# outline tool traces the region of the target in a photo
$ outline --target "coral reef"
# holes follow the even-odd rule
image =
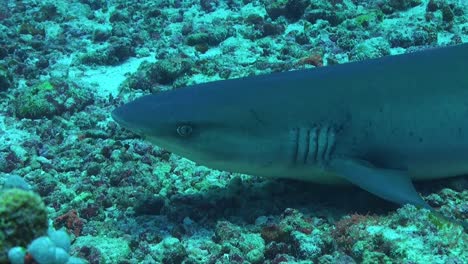
[[[35,238],[40,236],[46,233],[48,226],[47,209],[39,196],[33,192],[14,188],[1,191],[0,196],[0,263],[5,263],[7,260],[7,253],[12,247],[19,246],[25,247],[27,245]]]
[[[24,90],[19,94],[14,103],[15,107],[14,111],[19,118],[29,118],[34,119],[46,117],[51,117],[56,115],[60,115],[67,111],[78,111],[93,102],[93,96],[84,90],[79,88],[72,84],[70,85],[63,81],[55,80],[44,81]]]
[[[110,112],[118,105],[145,94],[163,91],[197,83],[289,70],[318,67],[415,51],[420,49],[468,42],[468,6],[465,1],[453,0],[338,0],[210,1],[200,0],[176,1],[73,0],[69,1],[2,1],[0,6],[0,183],[4,187],[0,195],[0,263],[6,263],[8,248],[21,247],[12,253],[31,257],[26,248],[38,237],[48,247],[58,247],[46,239],[48,227],[63,228],[70,236],[70,247],[65,253],[95,263],[468,263],[467,236],[458,225],[444,221],[427,211],[410,206],[398,208],[360,190],[280,180],[268,180],[251,176],[211,170],[170,153],[119,127],[110,117]],[[444,215],[462,221],[467,221],[468,179],[463,177],[418,184],[418,189],[426,201]]]

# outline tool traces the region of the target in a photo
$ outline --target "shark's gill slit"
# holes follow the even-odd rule
[[[296,163],[304,163],[302,162],[306,159],[308,150],[309,148],[307,142],[309,141],[307,140],[308,134],[308,129],[303,129],[299,128],[298,131],[298,146],[296,158]]]
[[[324,159],[325,161],[329,161],[331,157],[332,152],[334,147],[336,138],[335,136],[335,132],[332,127],[328,127],[327,136],[327,148],[324,154]]]
[[[311,131],[310,129],[306,129],[305,132],[305,138],[304,143],[305,149],[302,161],[303,164],[306,164],[309,155],[310,145],[309,146],[310,139],[310,135]]]
[[[310,132],[309,141],[305,143],[309,145],[309,153],[312,155],[309,155],[306,163],[308,164],[312,164],[316,163],[317,157],[317,128],[315,127],[310,130]]]
[[[291,140],[290,140],[292,144],[292,153],[291,151],[292,159],[292,164],[295,164],[297,159],[298,152],[299,146],[299,130],[298,128],[294,128],[290,133]]]
[[[322,163],[324,160],[324,155],[326,151],[328,143],[327,140],[327,128],[326,126],[320,129],[319,128],[318,139],[318,144],[317,149],[318,147],[317,155],[317,159],[318,163]]]
[[[292,164],[320,164],[322,165],[330,160],[335,143],[335,133],[333,128],[329,126],[324,126],[322,127],[317,126],[310,128],[295,128],[290,131],[291,156]]]
[[[323,165],[329,161],[331,157],[335,143],[335,132],[333,128],[329,126],[324,126],[322,127],[316,126],[311,128],[295,128],[290,130],[289,135],[289,140],[291,163],[295,165],[301,164],[305,165],[310,164]]]

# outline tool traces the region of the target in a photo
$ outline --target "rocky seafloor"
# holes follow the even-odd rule
[[[297,69],[317,67],[414,51],[430,47],[452,45],[468,42],[468,0],[340,0],[318,1],[296,0],[213,0],[129,1],[84,0],[14,1],[0,1],[0,182],[3,186],[0,195],[0,263],[8,263],[7,251],[16,245],[25,248],[36,238],[47,234],[47,227],[68,232],[72,241],[68,254],[91,263],[461,263],[468,263],[467,235],[460,226],[443,221],[427,211],[409,205],[401,207],[385,202],[357,188],[342,186],[323,186],[285,180],[273,180],[213,170],[200,166],[158,147],[119,127],[110,116],[112,109],[139,96],[202,82]],[[468,218],[468,179],[460,177],[417,184],[417,188],[429,204],[445,215],[464,221]],[[56,263],[40,261],[26,252],[25,263]]]

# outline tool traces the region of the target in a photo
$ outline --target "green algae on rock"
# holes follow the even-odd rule
[[[144,62],[141,64],[136,73],[130,75],[130,77],[121,85],[120,90],[122,91],[135,89],[148,90],[154,92],[155,88],[158,84],[167,85],[174,85],[177,79],[182,77],[190,72],[194,63],[190,60],[176,57],[174,58],[163,59],[154,63]]]
[[[14,110],[17,117],[22,118],[39,119],[39,118],[56,116],[68,111],[75,112],[82,109],[87,105],[93,102],[92,94],[88,92],[64,81],[58,80],[51,80],[42,82],[22,91],[16,98],[14,102]]]
[[[29,243],[35,238],[45,234],[47,232],[48,224],[47,210],[43,202],[39,196],[32,192],[19,189],[10,189],[0,193],[0,263],[6,263],[7,255],[9,249],[16,246],[21,246],[25,247]]]
[[[11,87],[13,82],[13,77],[12,75],[7,68],[2,65],[0,65],[0,92],[3,91],[5,91]]]

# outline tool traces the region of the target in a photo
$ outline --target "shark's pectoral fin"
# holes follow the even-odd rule
[[[329,165],[331,170],[335,172],[339,176],[369,192],[389,201],[401,204],[412,204],[416,206],[431,209],[431,208],[420,196],[415,189],[409,177],[405,171],[392,170],[382,169],[374,167],[369,163],[364,161],[349,159],[332,159]]]

